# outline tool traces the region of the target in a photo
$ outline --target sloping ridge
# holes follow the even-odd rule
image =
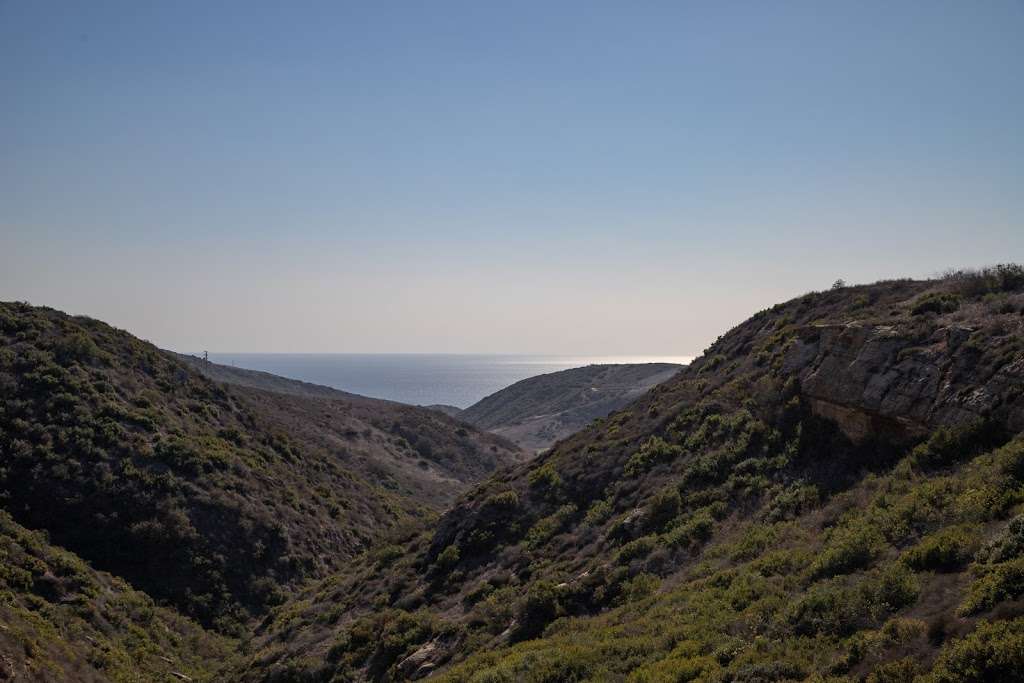
[[[267,372],[229,366],[208,361],[193,355],[169,352],[194,369],[211,379],[219,382],[290,395],[320,398],[334,398],[350,400],[365,400],[371,402],[378,400],[326,386],[276,375]]]
[[[669,379],[684,366],[667,363],[647,363],[643,364],[598,364],[540,375],[523,380],[492,394],[457,415],[460,419],[508,438],[529,450],[536,451],[549,447],[556,441],[578,431],[594,420],[621,408],[654,386]]]
[[[192,356],[178,356],[205,377],[243,389],[236,391],[263,422],[290,434],[299,444],[309,448],[330,451],[356,473],[389,491],[438,511],[447,508],[459,494],[500,467],[523,461],[529,455],[500,436],[476,429],[431,409],[362,396],[325,386],[282,377],[268,373],[220,365]]]
[[[1019,602],[1024,592],[1024,270],[1012,266],[928,281],[900,280],[809,294],[760,313],[727,333],[681,373],[526,464],[492,478],[461,498],[436,526],[396,537],[397,544],[370,554],[362,567],[305,591],[302,603],[281,612],[289,638],[271,621],[261,635],[245,680],[272,680],[279,674],[395,681],[433,674],[439,680],[613,680],[646,681],[861,680],[875,670],[887,675],[879,680],[1012,680],[1024,662],[1024,623]],[[341,610],[328,627],[322,605]]]

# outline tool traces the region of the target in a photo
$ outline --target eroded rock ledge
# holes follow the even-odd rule
[[[997,417],[1012,429],[1024,429],[1024,403],[1019,398],[1024,385],[1024,355],[1004,365],[980,382],[974,368],[978,362],[976,350],[967,342],[973,330],[963,326],[940,327],[925,339],[918,338],[919,330],[897,325],[863,324],[855,323],[806,325],[786,352],[782,370],[796,377],[814,413],[835,421],[848,437],[858,442],[872,435],[912,439],[940,426],[951,426],[987,417]]]

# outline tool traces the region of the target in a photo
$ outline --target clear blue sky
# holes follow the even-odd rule
[[[0,1],[0,299],[23,299],[101,318],[169,348],[247,351],[401,351],[690,354],[761,307],[844,278],[854,283],[1024,258],[1024,1],[888,2],[101,2]]]

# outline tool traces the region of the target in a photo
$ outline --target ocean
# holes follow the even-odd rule
[[[675,356],[610,356],[598,357],[519,355],[419,354],[274,354],[252,353],[210,353],[210,360],[217,363],[266,372],[367,396],[417,405],[444,404],[464,408],[499,390],[528,377],[592,364],[657,362],[688,363],[693,357]]]

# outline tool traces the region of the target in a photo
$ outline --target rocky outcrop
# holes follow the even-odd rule
[[[1024,383],[1024,354],[979,382],[974,349],[967,342],[973,330],[958,326],[940,327],[923,340],[918,337],[921,330],[893,325],[853,323],[846,324],[812,325],[801,328],[796,339],[785,354],[783,370],[799,379],[801,390],[815,413],[835,421],[848,437],[859,442],[871,435],[911,439],[938,427],[962,424],[983,418],[996,417],[1014,430],[1024,427],[1024,403],[1018,399]]]
[[[397,666],[397,670],[405,680],[414,680],[422,678],[431,673],[438,664],[444,651],[432,640],[421,647],[400,662]]]

